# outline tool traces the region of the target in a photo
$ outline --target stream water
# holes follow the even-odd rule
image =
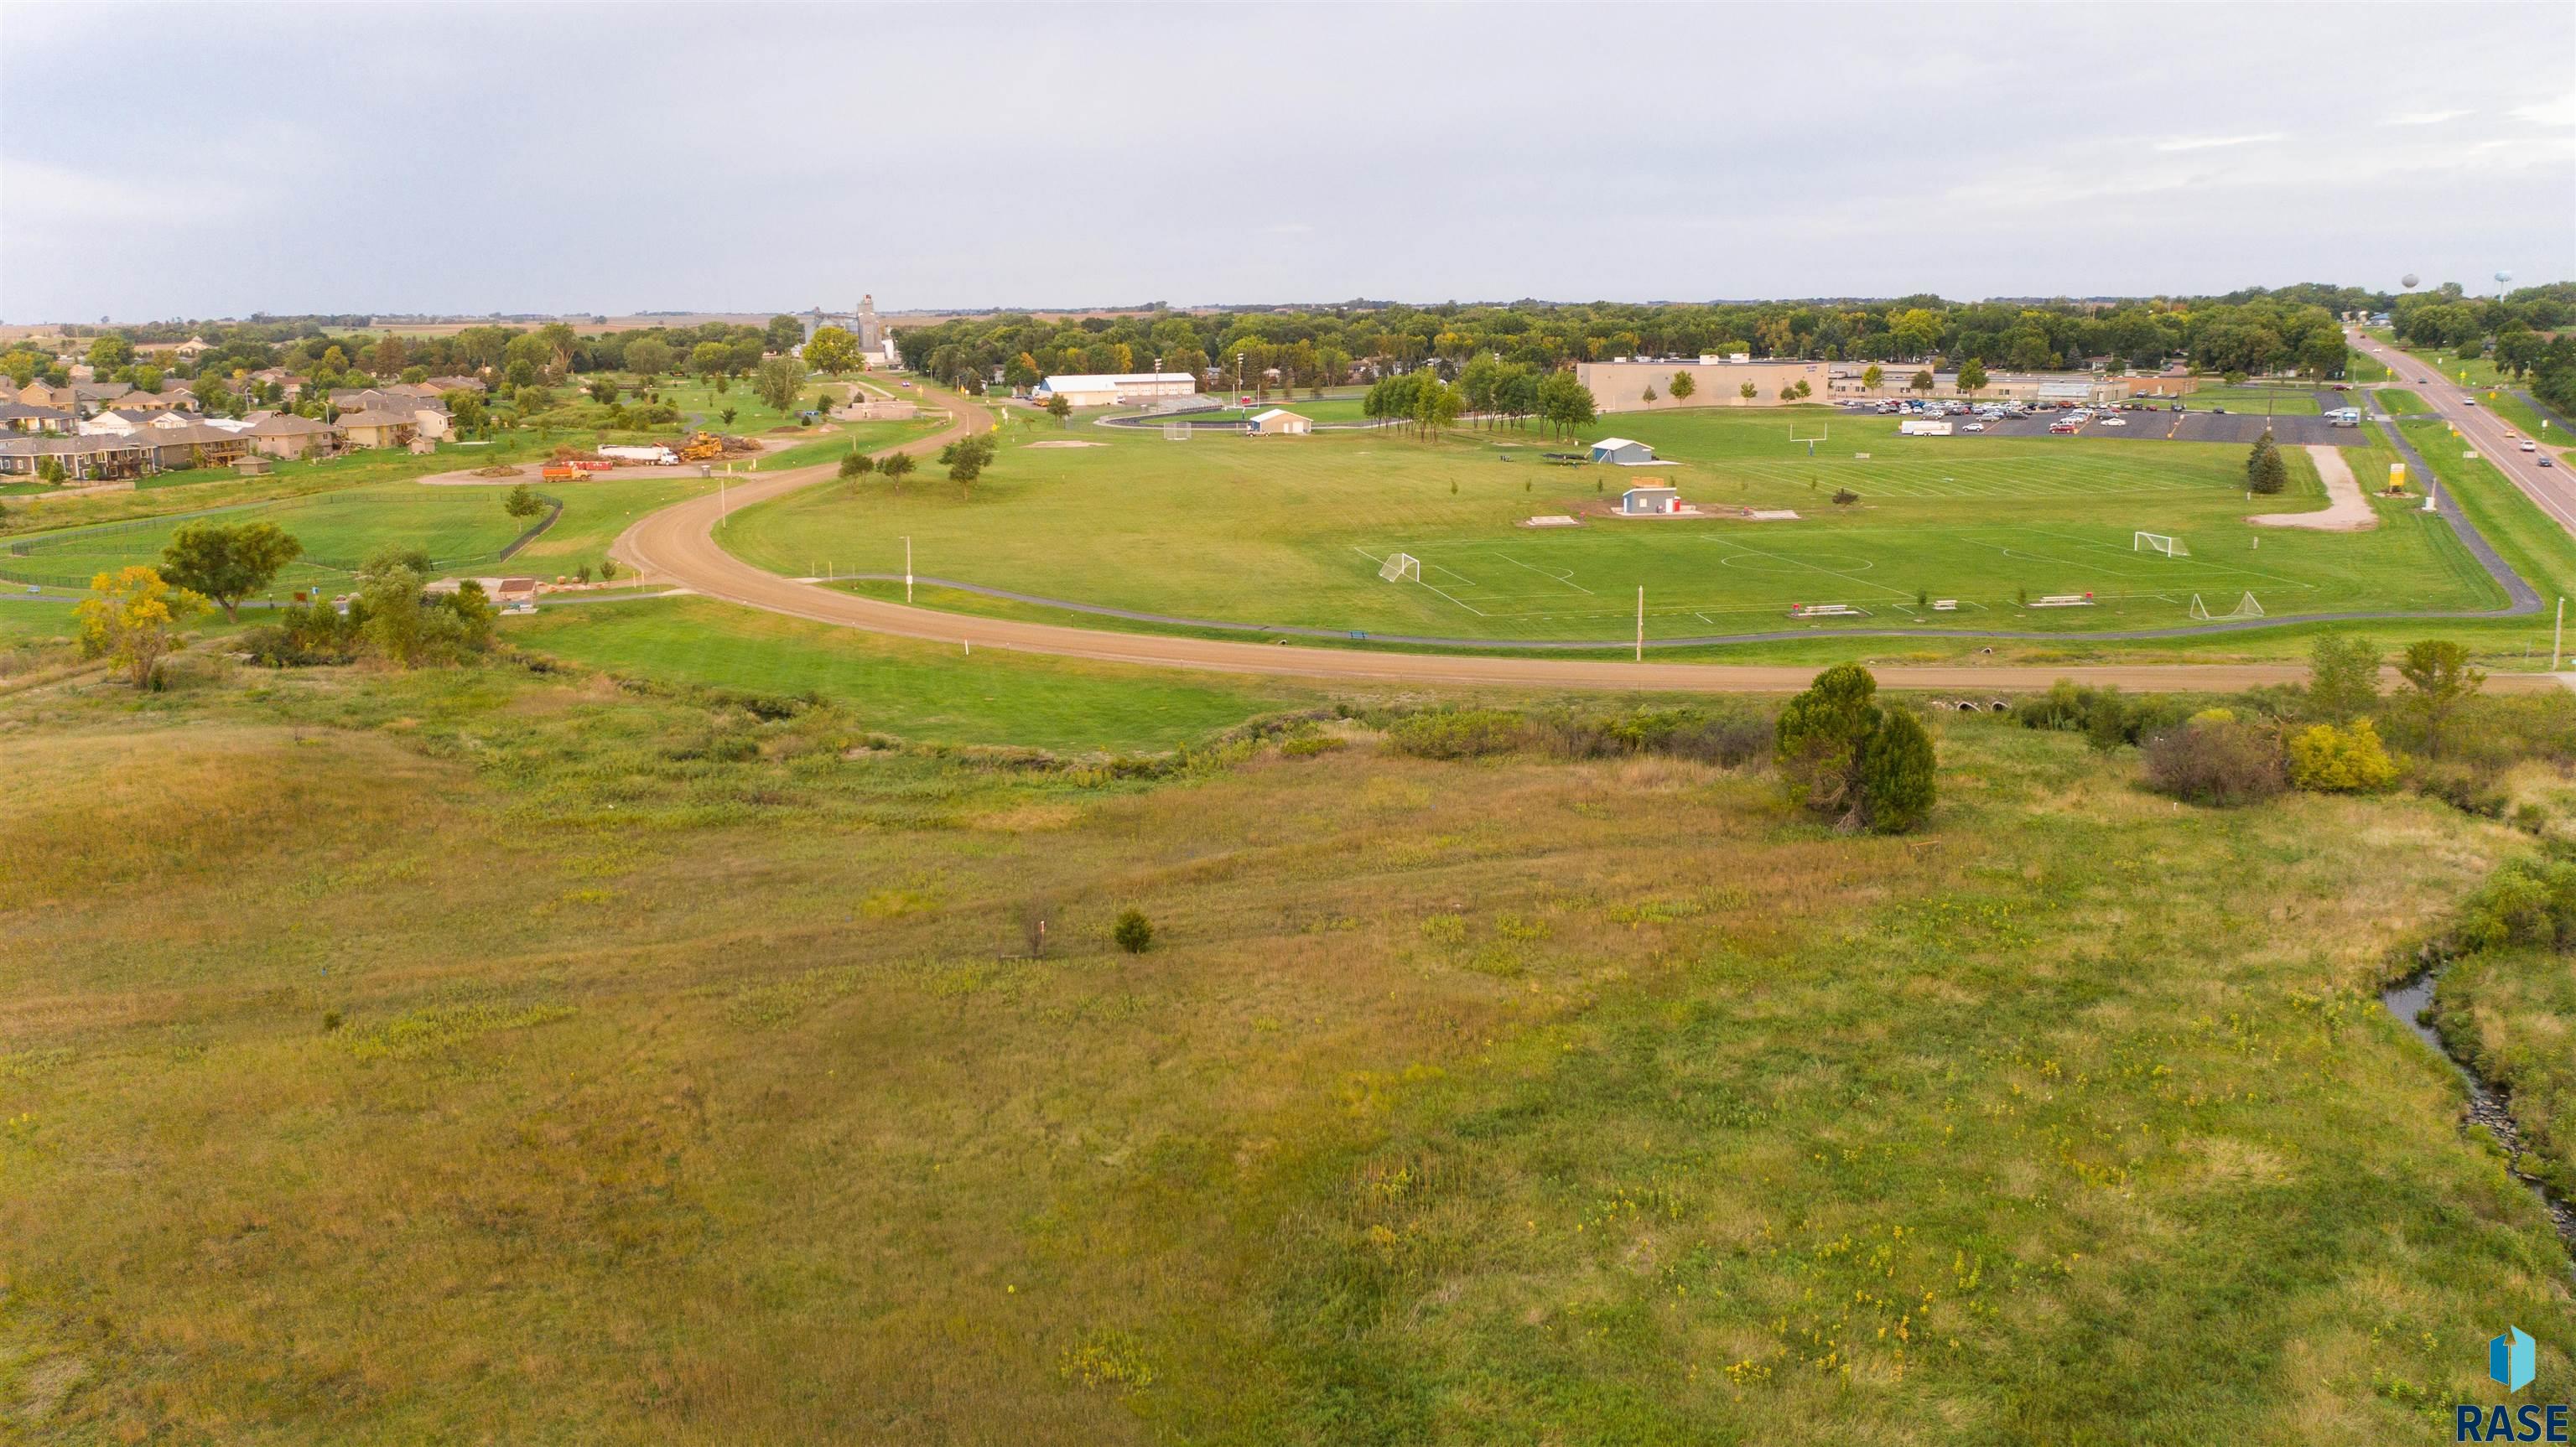
[[[2431,1006],[2441,970],[2428,969],[2381,992],[2382,1005],[2409,1031],[2456,1070],[2468,1089],[2467,1120],[2486,1127],[2506,1150],[2509,1168],[2538,1198],[2576,1264],[2576,1205],[2558,1197],[2522,1166],[2526,1145],[2502,1095],[2450,1052],[2437,1032],[2419,1018]]]

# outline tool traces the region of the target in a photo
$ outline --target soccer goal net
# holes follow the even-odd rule
[[[2224,614],[2212,614],[2198,593],[2191,596],[2190,617],[2196,620],[2222,621],[2267,616],[2252,592],[2248,591],[2243,593],[2235,608]]]
[[[1382,580],[1393,582],[1408,579],[1420,582],[1421,568],[1418,559],[1406,553],[1398,552],[1388,557],[1382,565],[1379,574]]]
[[[1161,427],[1163,440],[1185,442],[1189,440],[1190,430],[1189,424],[1185,422],[1167,422]]]
[[[2133,551],[2152,550],[2170,557],[2191,557],[2189,548],[2179,538],[2142,531],[2133,533]]]

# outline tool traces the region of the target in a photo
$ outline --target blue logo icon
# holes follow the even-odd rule
[[[2511,1392],[2517,1392],[2534,1380],[2536,1370],[2536,1354],[2534,1340],[2517,1327],[2509,1327],[2507,1332],[2489,1342],[2489,1369],[2491,1378]]]

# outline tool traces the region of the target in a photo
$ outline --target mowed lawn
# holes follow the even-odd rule
[[[2512,1322],[2539,1338],[2544,1385],[2569,1370],[2568,1260],[2538,1206],[2459,1119],[2458,1078],[2384,1014],[2372,991],[2525,836],[2422,798],[2295,797],[2219,814],[2143,794],[2132,756],[1990,718],[1937,717],[1944,798],[1921,841],[1840,837],[1786,808],[1774,778],[1669,759],[1421,761],[1377,747],[1222,754],[1159,783],[857,744],[865,722],[835,709],[778,719],[499,664],[482,670],[203,673],[148,699],[100,688],[3,697],[12,856],[0,886],[13,989],[0,1004],[0,1394],[14,1442],[1270,1444],[2295,1444],[2447,1441],[2450,1402],[2491,1400],[2484,1341]],[[1123,908],[1155,923],[1148,954],[1109,943]]]
[[[2249,591],[2272,617],[2365,609],[2478,610],[2504,600],[2446,529],[2392,505],[2376,531],[2351,535],[2250,527],[2247,513],[2322,507],[2322,492],[2304,453],[2290,453],[2291,491],[2248,504],[2241,447],[2135,438],[1898,438],[1893,418],[1814,411],[1685,411],[1607,419],[1585,434],[1637,436],[1679,466],[1635,469],[1549,466],[1538,454],[1579,448],[1529,432],[1454,432],[1435,442],[1387,432],[1262,439],[1198,436],[1190,440],[1013,417],[998,460],[967,490],[928,467],[905,483],[828,484],[736,514],[727,543],[748,560],[789,574],[901,572],[907,535],[919,574],[1052,598],[1209,620],[1469,639],[1626,639],[1643,586],[1649,637],[1672,638],[1794,627],[1793,604],[1842,603],[1860,624],[2074,631],[2184,624],[2194,593],[2223,613]],[[1796,510],[1797,521],[1587,519],[1572,529],[1517,526],[1530,516],[1596,510],[1643,483],[1672,483],[1701,506]],[[1420,560],[1421,581],[1381,582],[1381,564],[1398,551]],[[2136,551],[2138,530],[2183,538],[2188,558]],[[2093,607],[2024,609],[2024,596],[2093,595]],[[1792,433],[1828,435],[1811,459]],[[2354,465],[2385,475],[2363,448]]]
[[[393,481],[232,508],[202,515],[215,523],[272,522],[302,542],[305,556],[282,573],[273,590],[345,587],[349,573],[377,548],[392,545],[425,550],[440,574],[474,574],[506,569],[544,574],[569,573],[584,562],[596,567],[616,535],[638,515],[714,488],[691,469],[674,469],[666,476],[595,481],[543,482],[531,472],[521,480],[541,495],[562,500],[565,508],[555,524],[506,562],[499,555],[536,520],[511,517],[504,506],[512,484],[452,486]],[[8,542],[0,573],[70,587],[85,587],[96,572],[137,563],[153,563],[187,514],[21,537]]]
[[[772,694],[818,694],[837,700],[864,726],[898,736],[986,744],[1016,744],[1073,752],[1170,749],[1258,715],[1314,702],[1315,694],[1287,685],[1215,675],[1116,667],[989,650],[972,657],[950,647],[826,626],[709,600],[688,598],[545,607],[537,616],[506,619],[506,638],[516,644],[614,673]]]

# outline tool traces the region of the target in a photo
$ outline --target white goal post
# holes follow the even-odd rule
[[[1189,441],[1190,427],[1187,422],[1167,422],[1161,427],[1163,439],[1169,441]]]
[[[2192,597],[2189,616],[2195,620],[2220,621],[2265,617],[2265,611],[2251,592],[2246,590],[2233,610],[2224,614],[2211,614],[2199,594],[2195,593]]]
[[[1398,552],[1388,556],[1378,573],[1382,580],[1393,582],[1408,579],[1419,582],[1421,578],[1421,567],[1418,559],[1406,553]]]
[[[2169,557],[2190,557],[2191,553],[2186,544],[2176,537],[2137,530],[2133,535],[2133,551],[2152,550]]]
[[[1793,444],[1810,444],[1823,442],[1829,440],[1829,424],[1823,421],[1813,423],[1814,429],[1813,435],[1801,435],[1800,424],[1793,422],[1789,428],[1789,437]]]

